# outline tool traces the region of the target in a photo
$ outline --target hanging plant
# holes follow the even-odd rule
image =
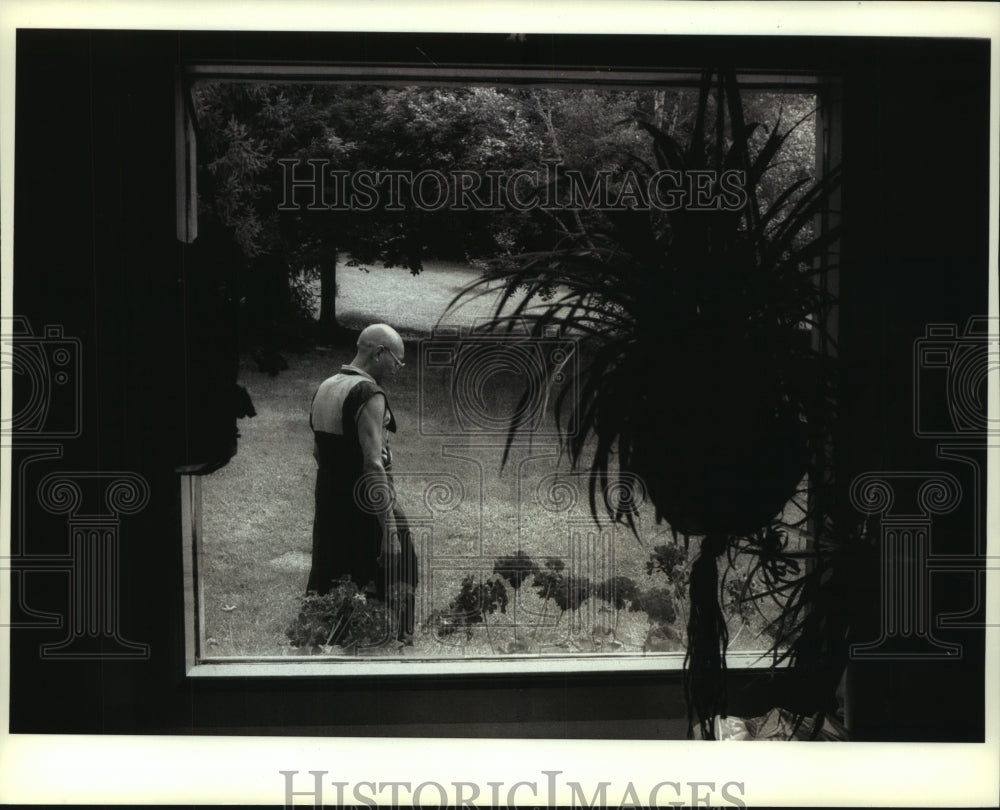
[[[488,330],[513,336],[526,321],[534,339],[558,332],[579,339],[578,375],[560,388],[555,411],[572,465],[590,469],[590,510],[633,525],[634,511],[598,499],[614,475],[638,475],[655,512],[678,535],[702,537],[699,553],[691,569],[686,671],[690,710],[709,737],[709,717],[725,711],[724,677],[727,628],[719,602],[717,559],[738,546],[753,554],[756,546],[744,540],[767,528],[798,490],[828,446],[834,406],[832,359],[819,348],[827,338],[825,317],[832,303],[815,264],[840,235],[837,227],[813,235],[812,224],[841,180],[838,169],[817,180],[797,179],[762,204],[757,190],[793,127],[777,122],[757,150],[751,144],[759,125],[746,122],[735,71],[704,71],[689,140],[682,144],[646,119],[633,121],[651,138],[653,161],[630,155],[622,161],[643,186],[663,172],[699,173],[716,180],[708,192],[719,196],[722,175],[741,177],[745,204],[708,210],[634,208],[602,211],[583,220],[576,212],[556,248],[497,263],[485,277],[459,294],[452,305],[478,295],[495,295],[498,278],[504,285]],[[514,422],[508,435],[508,448],[522,426]]]

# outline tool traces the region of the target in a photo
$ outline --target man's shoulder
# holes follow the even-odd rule
[[[313,400],[313,410],[334,408],[338,410],[348,401],[355,402],[360,398],[366,399],[371,396],[373,384],[365,378],[347,374],[337,373],[321,382],[317,388]]]
[[[350,389],[358,386],[378,388],[378,386],[368,378],[364,376],[347,372],[340,371],[325,379],[319,386],[320,389],[339,388]]]
[[[364,406],[378,394],[384,395],[384,391],[373,381],[362,375],[338,373],[324,380],[319,386],[314,396],[310,412],[310,423],[314,430],[336,434],[343,434],[346,425],[356,422]]]
[[[377,394],[381,394],[384,399],[385,393],[383,389],[375,383],[369,380],[361,379],[353,384],[346,396],[346,404],[355,407],[360,407],[369,401]]]

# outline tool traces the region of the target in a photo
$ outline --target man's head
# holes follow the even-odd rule
[[[362,369],[372,376],[380,385],[386,380],[391,380],[404,364],[405,347],[402,339],[393,328],[385,324],[374,324],[365,328],[360,334],[357,344],[357,353],[352,364]]]

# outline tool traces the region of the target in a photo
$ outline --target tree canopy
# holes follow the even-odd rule
[[[245,301],[246,339],[259,340],[278,323],[303,318],[313,305],[304,280],[320,278],[323,328],[329,333],[334,324],[335,268],[339,256],[362,268],[403,267],[417,275],[427,258],[475,262],[554,248],[561,240],[600,224],[607,215],[596,206],[568,206],[555,210],[523,205],[344,206],[312,211],[306,203],[283,208],[289,171],[300,180],[319,165],[324,172],[433,174],[432,180],[445,179],[447,189],[428,188],[454,201],[462,183],[482,183],[481,198],[491,175],[508,178],[521,171],[528,178],[517,189],[524,199],[546,192],[546,184],[572,173],[586,181],[604,174],[612,198],[622,194],[631,167],[653,164],[655,145],[638,123],[647,121],[682,140],[690,136],[698,104],[696,89],[628,89],[473,86],[393,86],[327,83],[199,82],[193,90],[198,132],[200,230],[227,247],[224,261],[236,263],[234,299]],[[801,122],[760,182],[760,194],[770,203],[795,179],[811,174],[815,151],[811,96],[757,92],[744,97],[748,120],[763,122],[751,141],[751,149],[763,149],[770,129]]]

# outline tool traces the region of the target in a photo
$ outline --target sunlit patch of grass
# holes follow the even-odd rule
[[[342,256],[337,266],[337,295],[336,312],[338,322],[349,328],[359,329],[377,320],[392,324],[401,334],[428,336],[447,305],[463,287],[480,277],[480,271],[465,263],[426,259],[420,274],[415,276],[405,267],[386,268],[377,263],[367,266],[367,270],[349,264],[349,258]],[[449,313],[444,324],[466,327],[489,318],[495,310],[495,296],[486,296],[465,302]]]

